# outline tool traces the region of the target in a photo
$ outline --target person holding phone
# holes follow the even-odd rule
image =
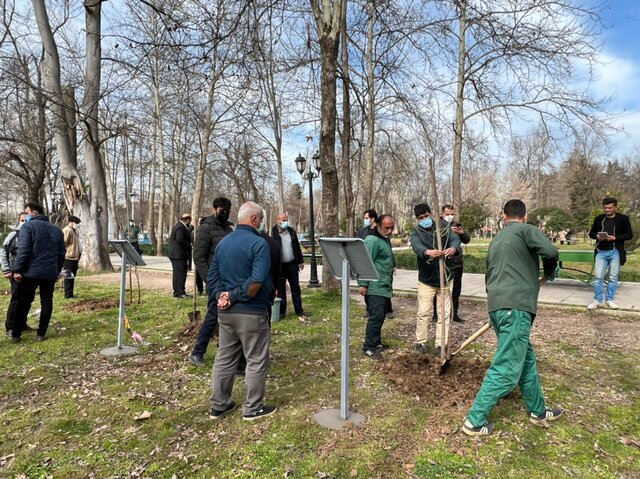
[[[632,239],[633,235],[629,217],[625,215],[617,213],[618,199],[611,197],[607,197],[602,200],[604,213],[595,218],[588,236],[596,241],[595,250],[594,283],[594,301],[586,307],[590,310],[594,310],[605,305],[612,309],[618,309],[618,305],[615,301],[620,268],[626,261],[626,253],[624,249],[624,242]],[[604,279],[607,269],[609,274],[606,292],[604,290]]]

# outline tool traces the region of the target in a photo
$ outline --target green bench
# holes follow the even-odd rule
[[[594,250],[561,250],[559,252],[559,271],[563,276],[579,280],[589,285],[594,279],[593,273],[594,265]],[[581,263],[590,265],[582,269],[572,266],[576,263]],[[565,265],[570,262],[571,267]]]

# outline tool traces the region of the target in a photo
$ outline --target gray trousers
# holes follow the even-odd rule
[[[245,401],[243,405],[243,415],[255,413],[261,409],[264,396],[266,376],[268,372],[269,360],[270,326],[267,313],[262,314],[230,313],[219,311],[219,345],[215,359],[212,374],[213,409],[224,410],[231,404],[231,395],[238,364],[244,353],[247,362],[245,375],[246,393]]]

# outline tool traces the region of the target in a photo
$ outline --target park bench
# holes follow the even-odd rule
[[[594,250],[565,250],[561,249],[559,252],[559,273],[562,273],[563,275],[572,279],[577,279],[589,285],[594,279],[593,273],[594,265]],[[579,263],[590,265],[581,269],[573,266],[575,263]],[[567,266],[566,263],[571,263],[571,267]]]

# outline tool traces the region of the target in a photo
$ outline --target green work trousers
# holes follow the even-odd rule
[[[493,409],[501,398],[506,396],[514,390],[516,386],[520,386],[525,404],[528,411],[540,415],[545,411],[545,404],[536,365],[536,358],[530,339],[532,319],[531,313],[515,309],[501,309],[490,313],[489,317],[498,339],[497,350],[467,418],[475,428],[484,424]]]

